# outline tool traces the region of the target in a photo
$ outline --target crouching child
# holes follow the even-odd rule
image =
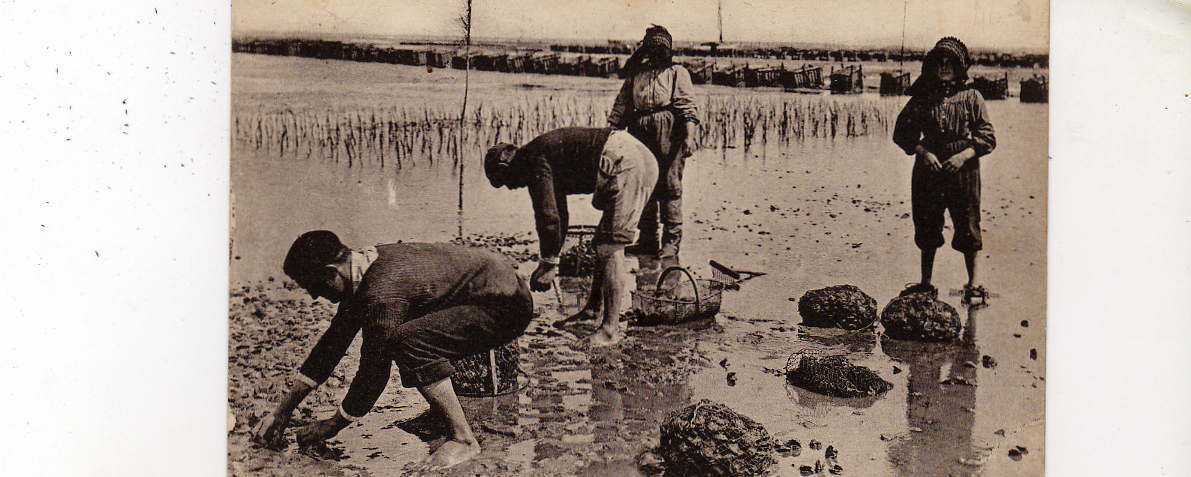
[[[294,385],[271,414],[262,420],[254,435],[258,442],[273,446],[279,441],[293,411],[309,393],[329,377],[358,333],[363,332],[359,367],[336,415],[300,428],[297,432],[299,443],[306,444],[327,439],[369,412],[387,385],[392,364],[396,363],[402,386],[417,388],[438,415],[449,423],[450,438],[427,458],[423,466],[431,470],[452,467],[479,454],[480,448],[455,393],[451,378],[455,370],[452,361],[502,346],[523,334],[532,317],[533,305],[528,285],[505,258],[484,250],[448,244],[399,243],[354,250],[345,247],[333,232],[315,231],[301,235],[289,249],[283,271],[314,298],[324,297],[340,305],[328,329],[324,332],[297,373]]]

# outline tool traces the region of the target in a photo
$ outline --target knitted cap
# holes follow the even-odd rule
[[[967,47],[963,42],[954,37],[944,37],[937,42],[927,56],[928,60],[934,59],[936,61],[942,57],[950,57],[958,69],[965,73],[971,63]]]

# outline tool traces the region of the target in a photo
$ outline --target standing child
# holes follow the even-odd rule
[[[638,243],[625,250],[631,254],[676,257],[680,246],[683,217],[681,207],[683,174],[685,159],[693,153],[698,120],[692,93],[693,87],[689,72],[683,66],[672,61],[672,37],[664,27],[654,25],[646,31],[641,45],[627,61],[620,73],[625,80],[608,117],[609,126],[618,129],[625,129],[650,149],[657,161],[659,173],[657,184],[642,214],[639,225],[640,235]],[[663,228],[661,244],[659,248],[658,235],[659,214]]]
[[[957,38],[945,37],[937,42],[924,60],[922,74],[909,90],[910,99],[897,118],[892,140],[909,155],[915,155],[911,189],[915,242],[921,251],[921,281],[908,287],[902,294],[921,292],[938,294],[931,282],[935,253],[945,242],[942,232],[945,211],[949,211],[955,231],[951,247],[964,254],[968,280],[964,288],[965,301],[985,298],[987,293],[978,280],[977,256],[982,247],[980,220],[980,158],[990,153],[997,143],[982,95],[969,85],[967,71],[971,61],[966,46]]]

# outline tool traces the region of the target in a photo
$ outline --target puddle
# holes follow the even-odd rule
[[[819,140],[700,152],[688,165],[683,264],[702,277],[710,277],[709,258],[736,268],[767,272],[724,294],[721,314],[709,329],[629,328],[627,341],[611,350],[591,350],[576,342],[593,324],[559,330],[550,325],[582,305],[586,291],[583,281],[566,283],[562,293],[535,293],[535,306],[541,313],[522,339],[520,391],[500,398],[463,398],[465,409],[484,450],[480,458],[440,475],[640,475],[634,459],[658,442],[658,425],[668,413],[703,398],[721,402],[763,424],[779,440],[797,439],[803,446],[800,456],[779,458],[772,475],[792,476],[824,455],[807,447],[812,439],[835,448],[845,475],[886,476],[975,475],[1042,475],[1044,459],[1046,108],[1009,102],[989,102],[1001,146],[984,164],[986,247],[981,274],[998,296],[987,309],[967,311],[951,295],[942,298],[960,310],[971,343],[961,346],[927,346],[879,339],[874,333],[802,328],[795,300],[808,289],[852,283],[876,299],[880,310],[918,271],[909,218],[909,162],[884,135],[835,141]],[[402,428],[428,409],[418,393],[392,382],[373,412],[332,440],[329,446],[342,452],[342,460],[310,458],[291,448],[278,453],[249,445],[248,429],[285,388],[283,383],[328,322],[334,307],[283,288],[280,263],[292,238],[309,229],[331,229],[352,246],[401,240],[444,241],[455,239],[461,222],[466,236],[533,239],[532,212],[527,194],[489,188],[477,166],[464,170],[464,205],[458,209],[458,171],[449,163],[384,171],[281,158],[238,149],[232,153],[234,218],[229,357],[229,401],[240,425],[229,435],[229,470],[236,474],[279,473],[342,475],[399,475],[436,445],[435,438]],[[876,398],[838,399],[789,386],[781,373],[790,354],[804,350],[842,354],[894,384],[891,392]],[[306,421],[333,413],[359,360],[355,345],[326,386],[315,392],[294,418]],[[946,248],[937,259],[935,277],[943,292],[964,283],[962,257]],[[595,223],[599,217],[584,198],[571,199],[572,223]],[[652,284],[660,264],[629,260],[639,284]],[[1030,453],[1016,462],[1006,452],[1020,444]],[[537,245],[515,245],[505,248],[531,254]],[[995,359],[997,367],[983,367],[984,355]]]

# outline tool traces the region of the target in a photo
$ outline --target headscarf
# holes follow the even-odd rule
[[[642,41],[643,46],[655,46],[664,48],[667,50],[672,50],[672,45],[673,41],[671,35],[666,28],[658,25],[653,25],[647,29]]]
[[[919,77],[910,87],[907,91],[911,96],[916,96],[940,92],[946,95],[963,88],[969,77],[967,71],[971,64],[971,60],[966,44],[954,37],[944,37],[937,42],[923,60],[922,71]],[[940,81],[934,74],[935,67],[945,59],[950,59],[955,69],[954,80],[947,82]]]
[[[623,78],[627,78],[645,69],[647,57],[655,54],[661,58],[657,61],[651,61],[648,66],[652,68],[668,66],[672,64],[673,48],[673,38],[666,28],[658,25],[653,25],[646,30],[640,46],[626,62],[618,74]]]

